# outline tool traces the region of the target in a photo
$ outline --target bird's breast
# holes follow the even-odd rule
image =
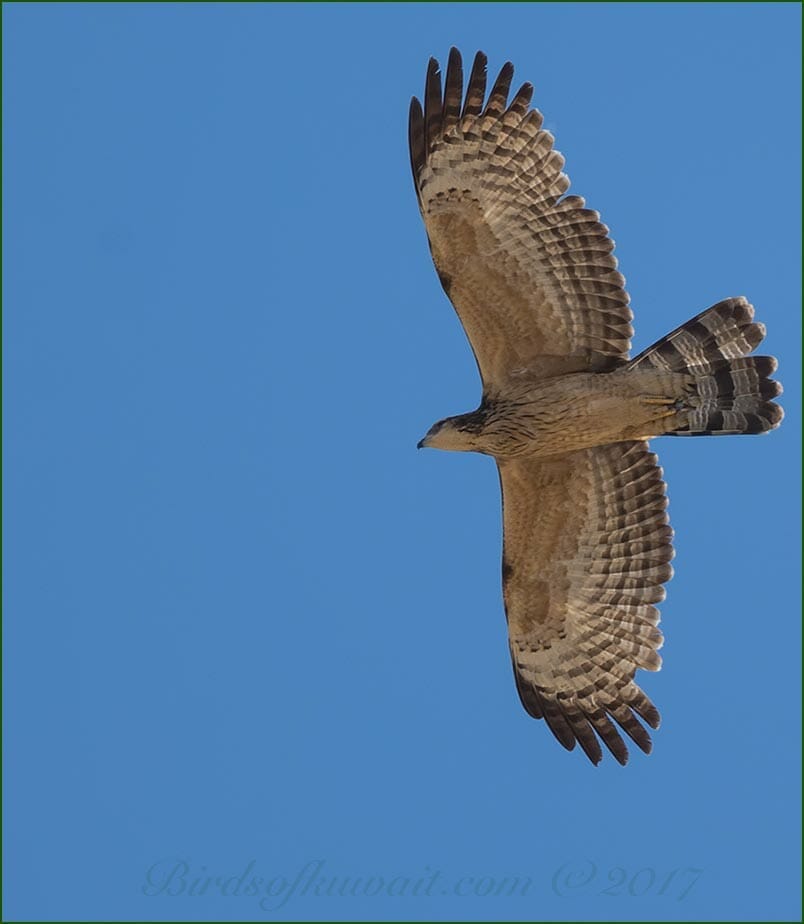
[[[499,458],[528,456],[533,457],[547,457],[623,440],[624,424],[630,421],[634,399],[625,383],[614,379],[614,374],[576,373],[555,378],[500,396],[487,416],[483,435],[489,446],[489,452]]]

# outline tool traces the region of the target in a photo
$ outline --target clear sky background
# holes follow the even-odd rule
[[[280,5],[16,4],[3,5],[5,442],[5,920],[329,920],[798,920],[799,914],[800,236],[800,8],[795,4]],[[414,448],[434,419],[474,408],[480,388],[472,355],[431,265],[409,173],[406,129],[409,96],[421,93],[429,55],[445,60],[450,45],[487,51],[494,72],[510,57],[520,80],[530,80],[574,185],[610,226],[633,301],[638,350],[723,296],[746,294],[769,329],[765,349],[779,357],[787,419],[768,437],[655,441],[667,478],[678,554],[663,613],[665,669],[639,678],[664,715],[652,756],[592,767],[580,751],[570,754],[520,708],[512,679],[500,590],[500,499],[492,460]]]

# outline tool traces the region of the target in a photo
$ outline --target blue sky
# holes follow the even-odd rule
[[[5,920],[269,920],[794,920],[799,914],[800,10],[797,4],[271,5],[4,4],[5,870]],[[496,473],[489,458],[415,450],[433,420],[475,407],[480,387],[470,350],[431,265],[409,173],[405,126],[410,95],[421,94],[428,56],[445,58],[450,45],[487,51],[493,71],[510,57],[556,136],[574,187],[610,226],[632,298],[638,350],[724,296],[746,294],[769,329],[765,349],[779,357],[787,420],[769,437],[655,441],[667,477],[678,556],[663,613],[665,669],[639,677],[664,714],[653,755],[593,768],[579,751],[569,755],[520,708],[511,675],[500,592],[500,508]]]

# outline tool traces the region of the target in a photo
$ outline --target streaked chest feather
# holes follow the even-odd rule
[[[625,372],[605,373],[576,373],[544,381],[534,385],[521,384],[506,391],[505,395],[488,399],[485,421],[480,434],[484,450],[498,457],[545,457],[627,439],[633,439],[636,432],[649,426],[651,411],[640,399],[641,386],[634,377]]]

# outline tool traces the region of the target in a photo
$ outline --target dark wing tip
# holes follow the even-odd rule
[[[613,708],[608,709],[609,714],[634,743],[646,754],[650,754],[652,750],[652,741],[649,734],[632,713],[631,709],[637,707],[621,704]],[[646,719],[645,719],[651,727],[656,727]]]
[[[426,154],[424,128],[424,117],[421,103],[415,95],[411,100],[409,115],[409,147],[412,171],[416,182],[426,160]],[[416,183],[418,192],[418,181]]]
[[[653,730],[657,730],[661,724],[661,720],[659,712],[653,706],[651,709],[645,713],[639,713],[644,720]]]
[[[471,71],[462,116],[478,116],[482,110],[485,94],[487,74],[487,57],[482,51],[478,51],[475,56]]]
[[[444,86],[443,119],[443,131],[446,133],[460,121],[463,90],[463,70],[460,52],[454,46],[450,50]]]
[[[639,690],[639,695],[632,700],[629,705],[649,727],[655,730],[659,728],[661,723],[660,713],[648,697]]]
[[[508,112],[517,116],[522,119],[527,115],[534,92],[534,86],[530,83],[525,81],[515,94],[508,107]]]
[[[432,56],[429,60],[425,88],[424,111],[425,139],[428,152],[442,129],[442,103],[441,74],[439,62]]]
[[[512,63],[508,61],[502,67],[490,93],[484,114],[496,117],[501,116],[506,110],[509,91],[514,72],[514,68]]]

